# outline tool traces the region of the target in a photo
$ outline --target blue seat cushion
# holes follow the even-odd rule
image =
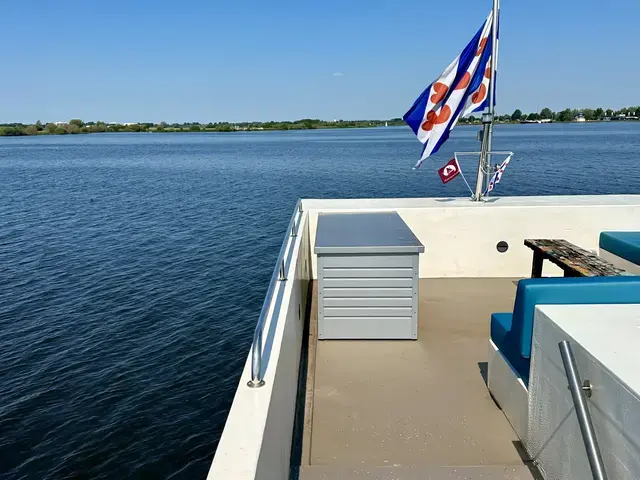
[[[640,276],[613,276],[607,277],[557,278],[538,278],[521,280],[518,284],[513,314],[499,313],[491,315],[491,337],[503,356],[511,365],[513,369],[523,380],[528,385],[535,307],[539,305],[574,304],[617,304],[640,303]]]
[[[640,232],[613,232],[609,231],[600,233],[599,247],[617,256],[637,265],[640,265]]]
[[[513,315],[512,313],[493,313],[491,316],[491,338],[501,351],[508,334],[511,331]]]
[[[530,360],[522,356],[519,351],[517,340],[512,333],[512,327],[513,313],[493,313],[491,316],[491,339],[498,348],[500,352],[507,361],[516,374],[523,379],[524,383],[528,386]]]
[[[550,278],[540,278],[520,280],[518,284],[514,308],[511,334],[516,337],[520,353],[525,358],[530,358],[533,330],[534,313],[536,305],[553,305],[564,304],[568,305],[589,304],[619,304],[640,303],[640,276],[610,276],[606,277]]]

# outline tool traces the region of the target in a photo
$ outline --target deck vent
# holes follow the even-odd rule
[[[501,241],[497,243],[496,247],[497,251],[501,253],[505,253],[508,250],[509,246],[507,242],[505,241]]]

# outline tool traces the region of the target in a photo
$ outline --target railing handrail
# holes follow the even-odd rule
[[[574,355],[569,341],[562,341],[558,344],[567,377],[571,394],[575,408],[578,421],[585,446],[588,459],[594,480],[606,480],[607,478],[601,453],[599,448],[591,415],[588,409],[584,391],[591,391],[590,383],[586,380],[584,385],[581,384]]]
[[[251,380],[246,384],[252,388],[262,387],[265,383],[263,378],[262,365],[262,341],[264,327],[272,300],[278,284],[287,280],[286,276],[289,266],[285,258],[289,246],[293,246],[303,216],[302,203],[301,199],[298,199],[295,208],[288,225],[277,259],[264,300],[257,324],[254,331],[253,340],[251,348]]]

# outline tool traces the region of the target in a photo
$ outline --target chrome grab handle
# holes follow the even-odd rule
[[[594,427],[585,396],[591,397],[592,387],[588,380],[581,384],[574,355],[570,343],[566,341],[562,341],[558,344],[567,377],[569,389],[571,393],[588,458],[594,480],[606,480],[607,478],[601,453],[598,445]]]
[[[287,228],[286,232],[270,281],[254,333],[251,349],[251,380],[246,383],[250,388],[257,388],[262,387],[265,383],[263,378],[262,365],[262,356],[263,331],[266,321],[268,312],[278,284],[287,280],[286,275],[290,264],[285,257],[286,253],[292,248],[297,236],[299,227],[301,223],[303,215],[302,203],[299,198]]]

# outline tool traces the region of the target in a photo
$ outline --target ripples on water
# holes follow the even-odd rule
[[[467,196],[463,181],[442,186],[434,171],[455,151],[477,150],[474,128],[459,128],[434,162],[429,162],[418,172],[410,170],[421,148],[405,128],[384,129],[270,133],[196,134],[126,134],[0,139],[0,177],[3,183],[0,210],[0,475],[4,478],[203,478],[206,474],[230,406],[278,248],[296,197],[361,197]],[[517,151],[496,193],[508,195],[638,193],[640,189],[640,124],[497,126],[495,148]],[[473,172],[475,159],[462,163],[463,170]]]

